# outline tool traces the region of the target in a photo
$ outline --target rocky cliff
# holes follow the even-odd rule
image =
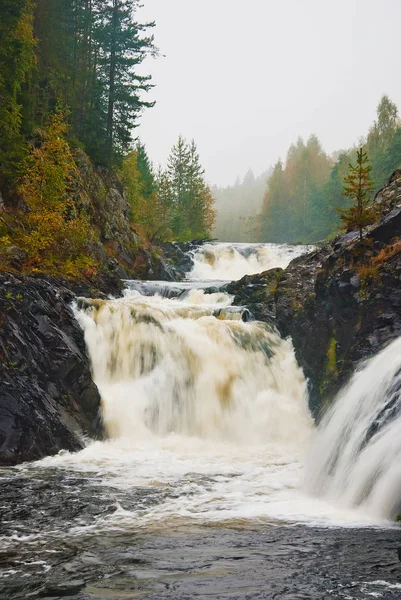
[[[354,232],[341,237],[308,255],[295,259],[286,270],[276,269],[254,276],[248,276],[225,287],[228,291],[235,295],[235,302],[247,305],[256,318],[272,322],[283,336],[292,336],[297,358],[308,379],[312,409],[317,414],[324,405],[328,403],[360,361],[376,353],[389,341],[401,335],[401,208],[397,205],[401,199],[401,171],[397,171],[392,176],[387,186],[377,194],[375,201],[381,213],[380,223],[371,228],[365,235],[365,249],[361,252],[357,236]]]
[[[82,151],[74,150],[79,175],[71,182],[73,199],[77,206],[87,214],[96,233],[97,241],[88,243],[87,254],[98,266],[93,272],[64,281],[42,273],[26,274],[24,249],[8,245],[0,249],[0,464],[15,464],[25,460],[33,460],[62,450],[76,450],[82,448],[84,436],[96,437],[103,434],[99,416],[100,396],[92,380],[82,332],[74,316],[71,306],[76,294],[89,297],[104,297],[110,294],[117,296],[121,293],[124,278],[171,280],[181,276],[164,257],[163,249],[141,239],[132,226],[129,205],[118,177],[109,170],[95,167]],[[12,207],[0,196],[0,221],[8,225],[4,217],[12,217]]]
[[[57,452],[61,449],[74,450],[82,448],[84,435],[95,437],[103,434],[99,415],[100,398],[96,387],[92,380],[82,332],[74,317],[71,305],[74,295],[62,283],[49,279],[8,275],[0,275],[0,464],[13,464],[26,460],[33,460]]]

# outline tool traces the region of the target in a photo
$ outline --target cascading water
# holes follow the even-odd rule
[[[258,273],[277,267],[286,268],[291,260],[313,250],[314,246],[297,246],[269,244],[213,243],[209,243],[201,246],[196,250],[193,256],[194,266],[189,277],[194,280],[207,280],[228,281],[237,280],[246,275]]]
[[[12,600],[45,596],[92,600],[140,597],[162,598],[290,598],[363,600],[367,597],[398,599],[401,587],[394,564],[400,532],[391,530],[383,517],[395,517],[400,496],[401,469],[396,465],[401,446],[401,379],[400,340],[361,369],[317,431],[308,409],[305,377],[297,364],[290,340],[283,340],[267,325],[252,321],[246,308],[233,306],[227,293],[209,293],[210,281],[226,280],[269,267],[284,266],[305,248],[245,246],[212,244],[199,249],[194,256],[195,268],[186,282],[128,282],[124,298],[116,300],[79,300],[75,309],[84,332],[95,378],[102,396],[102,411],[109,438],[103,441],[88,441],[86,448],[76,454],[63,452],[35,463],[0,471],[0,483],[6,481],[0,511],[0,597]],[[372,578],[360,564],[363,560],[375,569]],[[358,525],[386,525],[382,531]]]
[[[295,446],[304,440],[311,427],[311,419],[307,408],[305,379],[296,363],[290,341],[283,341],[268,325],[256,322],[244,323],[241,319],[243,309],[232,309],[228,294],[206,294],[201,290],[192,290],[184,300],[145,297],[136,292],[127,292],[124,299],[88,302],[77,313],[83,327],[93,366],[94,377],[101,391],[105,424],[112,437],[136,439],[140,436],[177,434],[247,443],[276,443]]]
[[[324,498],[335,505],[358,509],[377,517],[393,519],[401,510],[401,338],[398,338],[376,356],[361,366],[344,390],[339,395],[332,407],[326,414],[319,427],[317,438],[312,448],[305,478],[305,487],[308,492]]]

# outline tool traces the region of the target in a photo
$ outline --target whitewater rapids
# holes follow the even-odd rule
[[[260,268],[266,255],[278,267],[306,249],[280,246],[273,249],[257,245],[209,244],[198,249],[194,256],[195,266],[189,280],[183,283],[137,284],[126,290],[123,298],[114,300],[80,300],[74,311],[84,331],[95,380],[102,398],[102,415],[109,440],[89,444],[83,452],[45,459],[39,463],[41,468],[52,466],[97,474],[104,483],[125,491],[139,487],[150,490],[167,489],[171,492],[165,501],[126,511],[123,505],[105,521],[130,527],[179,523],[259,520],[343,524],[380,523],[395,516],[401,491],[391,483],[400,479],[393,449],[401,450],[398,433],[398,381],[398,352],[390,348],[363,367],[317,429],[308,408],[307,383],[296,361],[291,341],[281,339],[275,330],[265,324],[250,320],[244,308],[232,306],[232,297],[222,292],[207,293],[207,278],[223,277],[224,261],[231,261],[237,273],[246,268]],[[194,281],[197,268],[204,281]]]
[[[283,244],[256,244],[234,243],[210,243],[200,246],[193,254],[194,266],[188,277],[195,281],[230,281],[237,280],[246,275],[258,273],[277,267],[286,268],[291,261],[305,253],[313,250],[314,246],[298,246]]]
[[[97,527],[104,531],[109,528],[168,527],[196,523],[233,523],[237,525],[261,521],[351,524],[380,523],[382,515],[355,512],[352,506],[340,508],[324,498],[312,495],[303,489],[305,459],[317,433],[308,406],[306,381],[296,361],[291,340],[282,340],[274,330],[261,322],[242,322],[242,309],[231,306],[232,298],[224,293],[207,294],[204,290],[192,289],[179,298],[164,298],[158,295],[146,296],[128,289],[122,299],[103,301],[82,301],[75,311],[84,330],[95,379],[102,397],[102,414],[110,440],[91,444],[79,454],[63,454],[40,461],[41,468],[56,467],[97,474],[105,485],[127,492],[131,489],[170,490],[164,502],[139,506],[136,510],[126,510],[123,502],[113,514],[98,522]]]

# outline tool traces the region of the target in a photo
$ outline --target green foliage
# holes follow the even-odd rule
[[[161,235],[163,229],[161,213],[157,192],[155,176],[145,148],[142,144],[138,143],[136,149],[130,152],[125,159],[122,166],[121,177],[126,196],[130,204],[131,212],[131,220],[136,229],[141,231],[146,238],[152,238],[157,234]]]
[[[22,120],[21,91],[34,65],[35,59],[34,52],[35,42],[33,34],[33,5],[31,0],[2,0],[0,7],[1,16],[0,25],[0,184],[5,187],[11,186],[13,180],[19,171],[19,164],[25,155],[26,149],[25,141],[21,132]]]
[[[371,193],[374,187],[374,183],[370,175],[372,169],[366,152],[361,147],[357,152],[357,156],[356,165],[349,164],[349,173],[345,179],[345,182],[343,194],[353,202],[352,206],[348,209],[339,209],[341,219],[343,224],[343,228],[347,231],[358,230],[361,243],[363,238],[363,231],[366,226],[373,223],[376,218],[375,212],[371,204]]]
[[[337,364],[337,342],[334,337],[330,339],[327,352],[327,357],[326,372],[331,375],[336,376],[338,375]]]
[[[153,37],[146,34],[153,23],[142,24],[135,19],[140,0],[76,0],[69,2],[65,0],[1,0],[0,51],[0,137],[5,149],[10,147],[10,142],[24,144],[23,135],[30,135],[35,127],[45,125],[58,105],[69,111],[69,135],[85,148],[95,162],[107,165],[120,164],[122,158],[133,139],[132,134],[143,108],[153,104],[145,101],[143,96],[151,89],[150,77],[139,73],[140,65],[149,53],[154,54]],[[6,150],[8,161],[11,150]],[[21,159],[20,149],[17,158]]]
[[[330,232],[325,230],[326,217],[325,213],[327,208],[322,201],[323,188],[329,176],[331,164],[329,159],[322,149],[316,136],[311,136],[306,144],[300,137],[296,144],[290,147],[285,165],[278,161],[268,182],[267,190],[264,198],[261,217],[261,239],[273,242],[295,242],[316,240],[320,236],[324,237]]]
[[[160,171],[157,178],[158,184],[158,196],[160,207],[161,220],[175,239],[182,240],[205,238],[209,236],[213,227],[215,219],[214,198],[212,193],[204,178],[204,170],[201,163],[194,140],[189,145],[181,135],[173,147],[170,154],[166,171]]]
[[[180,136],[177,143],[172,149],[166,170],[161,169],[155,174],[145,148],[142,144],[138,143],[136,149],[130,152],[123,163],[121,177],[131,209],[131,219],[136,230],[140,231],[146,239],[170,239],[187,240],[208,237],[213,227],[215,215],[214,206],[214,198],[204,179],[204,173],[194,141],[189,144]]]

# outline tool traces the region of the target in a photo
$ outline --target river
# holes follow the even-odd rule
[[[394,459],[401,441],[398,405],[401,348],[399,341],[361,368],[317,431],[308,407],[307,384],[294,356],[291,340],[282,340],[273,328],[254,321],[244,308],[233,306],[231,296],[217,290],[224,282],[277,266],[284,267],[308,248],[275,245],[205,244],[195,252],[193,269],[185,282],[127,282],[124,298],[105,301],[80,300],[74,308],[84,331],[95,380],[101,393],[103,417],[109,440],[88,442],[84,451],[74,454],[64,452],[35,463],[0,469],[0,599],[69,597],[74,600],[181,599],[352,599],[401,598],[401,570],[397,555],[401,535],[394,518],[399,511],[401,473]]]

